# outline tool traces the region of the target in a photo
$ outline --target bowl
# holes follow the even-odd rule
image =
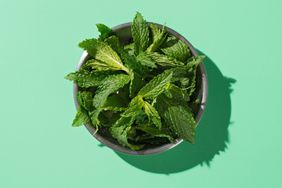
[[[86,124],[85,126],[90,133],[99,141],[103,144],[116,151],[128,154],[137,155],[143,155],[160,153],[171,149],[179,144],[184,140],[178,138],[174,143],[170,143],[155,147],[151,148],[142,149],[138,151],[133,151],[120,145],[117,141],[109,137],[104,136],[99,133],[95,133],[95,128],[90,124]],[[206,72],[205,67],[203,63],[198,66],[197,73],[197,79],[196,81],[198,86],[195,92],[197,98],[200,102],[199,104],[193,111],[195,115],[195,119],[198,126],[199,122],[205,109],[207,97],[208,87]],[[112,28],[113,32],[120,38],[120,43],[126,44],[130,42],[131,38],[131,23],[125,23]],[[187,45],[191,51],[193,56],[197,57],[197,52],[188,40],[178,33],[172,29],[168,27],[166,27],[168,33],[183,41]],[[77,70],[83,65],[89,58],[88,52],[84,51],[78,63]],[[74,97],[76,108],[80,107],[77,99],[78,86],[74,82]],[[160,24],[155,23],[160,29],[164,26]]]

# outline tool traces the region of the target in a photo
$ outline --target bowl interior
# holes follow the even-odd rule
[[[120,145],[116,140],[111,137],[107,130],[102,128],[99,132],[95,134],[95,128],[89,124],[86,125],[86,127],[91,134],[98,140],[105,145],[117,151],[129,154],[141,155],[148,154],[159,153],[165,151],[174,147],[183,141],[182,139],[178,139],[173,143],[169,143],[161,145],[157,145],[146,147],[141,150],[137,151],[133,151]],[[197,124],[199,122],[205,107],[207,92],[207,85],[206,74],[205,69],[202,63],[201,63],[197,70],[197,81],[196,79],[197,88],[192,97],[200,101],[199,105],[192,106],[195,117]],[[126,23],[112,28],[115,34],[120,40],[121,44],[127,44],[132,42],[131,31],[131,23]],[[188,45],[194,57],[198,55],[195,50],[189,42],[183,37],[179,34],[173,30],[167,27],[168,32],[181,40]],[[78,70],[84,62],[85,63],[89,58],[89,55],[85,51],[81,58],[78,67]],[[74,88],[74,96],[76,105],[78,108],[78,103],[76,97],[77,92],[79,89],[75,83]],[[155,24],[160,28],[164,27],[159,24]]]

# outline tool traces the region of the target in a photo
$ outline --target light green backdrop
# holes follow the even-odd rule
[[[282,187],[281,177],[282,171],[282,125],[281,121],[282,91],[282,58],[281,53],[282,35],[282,1],[276,0],[238,0],[234,1],[218,0],[176,0],[170,1],[150,0],[131,0],[99,1],[89,0],[71,1],[39,0],[0,0],[0,81],[1,85],[0,102],[0,115],[1,119],[0,132],[0,188],[7,188],[35,188],[120,187],[124,188],[131,187],[198,187],[234,188],[241,187],[261,188],[268,187]],[[71,128],[71,122],[75,112],[72,93],[72,84],[62,78],[65,74],[74,70],[82,51],[76,45],[82,39],[98,35],[94,24],[103,23],[112,26],[131,21],[136,11],[140,11],[148,21],[163,23],[181,33],[198,49],[209,57],[205,63],[208,70],[210,85],[210,93],[207,111],[199,127],[196,145],[183,144],[169,152],[151,157],[132,157],[116,153],[106,147],[102,147],[84,128]]]

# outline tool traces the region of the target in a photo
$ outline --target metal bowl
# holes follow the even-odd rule
[[[138,151],[133,151],[127,148],[120,145],[117,141],[113,139],[100,134],[97,132],[95,135],[95,128],[89,124],[84,125],[92,135],[103,144],[107,146],[116,151],[128,154],[137,155],[143,155],[160,153],[168,150],[180,144],[183,140],[178,138],[174,143],[170,143],[150,148],[146,148]],[[199,122],[205,109],[208,89],[207,77],[206,76],[206,72],[203,62],[198,66],[197,75],[197,84],[198,88],[196,90],[196,95],[200,102],[196,109],[192,109],[194,110],[197,126]],[[130,42],[131,38],[131,23],[125,23],[112,28],[113,32],[120,38],[121,43],[126,44]],[[168,33],[183,41],[190,49],[192,53],[196,58],[197,52],[189,42],[181,35],[175,31],[167,27],[166,28]],[[79,61],[77,69],[78,71],[82,65],[89,59],[88,52],[84,51]],[[77,92],[79,88],[75,83],[74,86],[74,100],[77,109],[79,106],[77,99]],[[160,28],[164,26],[159,24],[154,23]]]

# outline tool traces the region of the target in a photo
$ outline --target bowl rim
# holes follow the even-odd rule
[[[115,144],[110,141],[99,134],[97,133],[95,128],[89,124],[85,124],[85,126],[90,133],[91,134],[100,142],[115,151],[121,152],[126,154],[137,155],[141,155],[156,154],[164,152],[173,148],[183,142],[183,139],[176,139],[174,143],[169,143],[153,148],[149,148],[144,150],[134,151],[120,145]],[[202,99],[201,101],[199,110],[195,119],[196,119],[196,126],[198,126],[204,112],[206,106],[208,91],[208,84],[207,75],[205,67],[203,63],[200,63],[199,66],[202,79],[202,85],[201,89]],[[191,51],[193,56],[195,57],[199,56],[197,52],[190,42],[176,31],[166,26],[165,26],[168,33],[169,33],[181,40],[188,46]],[[81,56],[76,70],[79,70],[82,65],[88,57],[88,52],[84,51]],[[112,28],[113,32],[127,28],[131,26],[131,22],[127,22],[129,23],[124,23],[116,26]],[[73,95],[76,108],[76,110],[79,106],[79,102],[78,104],[77,97],[78,87],[76,83],[74,83],[73,88]],[[164,25],[156,23],[152,22],[147,22],[148,24],[152,23],[157,25],[160,29]]]

